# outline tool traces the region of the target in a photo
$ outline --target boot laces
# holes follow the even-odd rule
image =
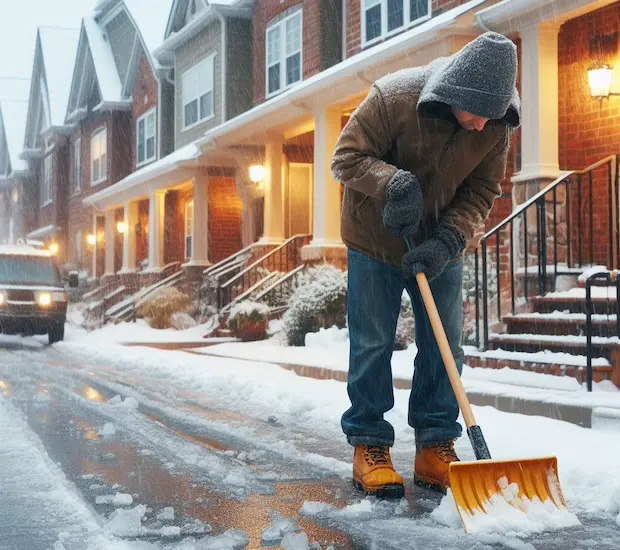
[[[446,459],[449,461],[454,461],[458,460],[454,446],[454,443],[451,441],[447,442],[443,442],[438,445],[438,453],[441,458],[445,460]]]
[[[391,461],[387,447],[381,446],[366,446],[364,450],[364,457],[367,462],[373,465],[390,465]]]

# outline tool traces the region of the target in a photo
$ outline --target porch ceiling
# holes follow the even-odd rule
[[[376,79],[403,68],[425,64],[438,57],[452,54],[478,33],[475,27],[473,10],[483,5],[488,0],[471,0],[366,51],[360,53],[322,72],[206,133],[198,143],[210,150],[242,144],[263,144],[271,133],[282,135],[286,138],[312,130],[315,110],[327,107],[347,111],[356,106]]]

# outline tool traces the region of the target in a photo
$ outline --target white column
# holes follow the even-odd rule
[[[315,112],[313,186],[313,238],[311,246],[325,246],[342,245],[340,234],[341,184],[332,177],[331,168],[331,161],[335,147],[341,131],[341,114],[339,110],[322,109]]]
[[[115,275],[115,233],[116,229],[115,224],[115,210],[107,210],[105,213],[105,276],[111,276]]]
[[[284,214],[282,166],[283,142],[281,136],[270,136],[265,147],[264,214],[264,232],[263,237],[260,242],[264,244],[269,244],[273,243],[278,244],[284,240]]]
[[[136,231],[135,227],[139,217],[138,208],[139,210],[139,203],[135,201],[131,201],[124,204],[124,217],[125,231],[123,234],[123,261],[121,273],[134,273],[136,270]]]
[[[208,189],[209,183],[207,173],[202,173],[196,175],[193,181],[193,199],[194,203],[193,218],[192,257],[189,265],[205,266],[209,264],[209,246],[208,223]]]
[[[92,248],[91,271],[91,277],[93,278],[97,277],[97,255],[100,244],[99,245],[97,226],[97,212],[93,208],[93,226],[92,233],[95,238],[95,242]]]
[[[528,26],[520,31],[522,48],[521,55],[521,93],[522,111],[521,150],[522,160],[520,173],[513,177],[514,182],[538,179],[554,179],[559,175],[558,113],[558,25],[540,25]]]
[[[164,234],[165,212],[165,191],[155,191],[149,195],[149,215],[148,252],[149,266],[148,271],[158,272],[163,266],[164,256]]]

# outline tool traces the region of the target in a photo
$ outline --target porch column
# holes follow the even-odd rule
[[[97,212],[93,208],[93,226],[92,233],[95,237],[95,242],[92,247],[91,273],[91,278],[97,278],[97,255],[100,244],[99,243],[97,227]]]
[[[134,273],[136,270],[136,233],[135,226],[139,219],[138,210],[138,201],[131,201],[124,204],[124,217],[125,231],[123,234],[123,264],[121,269],[121,273]]]
[[[521,96],[522,108],[521,151],[522,159],[520,172],[513,177],[513,182],[554,179],[559,175],[558,88],[558,36],[559,26],[539,24],[527,27],[520,31],[522,48],[521,55]]]
[[[283,189],[282,167],[283,141],[281,136],[270,136],[265,147],[264,212],[264,233],[260,244],[280,244],[284,239],[284,212]]]
[[[208,205],[208,190],[209,182],[207,173],[196,174],[193,180],[193,201],[194,205],[193,218],[192,257],[190,261],[190,265],[203,266],[207,266],[209,263]]]
[[[116,229],[115,216],[115,210],[112,209],[105,211],[105,271],[104,276],[115,276],[115,271],[114,267],[115,263],[115,233]]]
[[[339,260],[335,263],[341,263],[346,257],[346,248],[342,242],[340,235],[341,184],[334,179],[331,172],[331,161],[341,130],[341,111],[334,109],[319,108],[314,115],[315,124],[314,137],[313,202],[313,238],[310,244],[302,249],[302,259],[307,261],[316,260]]]
[[[148,271],[158,271],[163,267],[164,253],[164,231],[165,209],[165,199],[166,191],[155,191],[150,194],[149,199],[149,215],[148,254],[149,266]]]

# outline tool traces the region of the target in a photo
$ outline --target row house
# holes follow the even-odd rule
[[[0,243],[13,243],[19,238],[23,238],[28,230],[29,219],[23,218],[27,211],[22,201],[31,187],[28,183],[29,176],[27,163],[21,159],[23,128],[25,127],[28,103],[29,79],[21,78],[0,78]]]

